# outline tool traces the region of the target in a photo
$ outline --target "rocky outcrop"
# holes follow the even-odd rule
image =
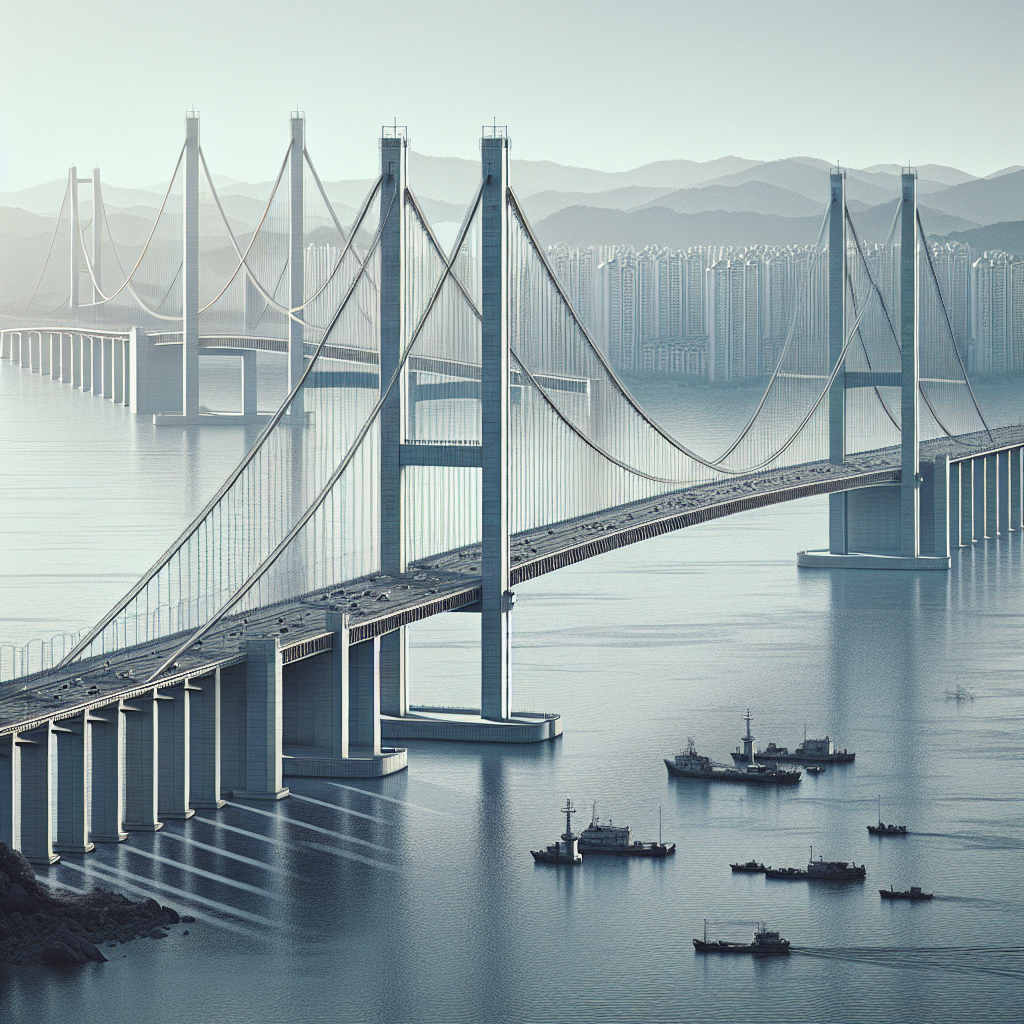
[[[36,878],[32,868],[21,854],[0,843],[0,961],[16,964],[63,964],[107,961],[98,946],[122,943],[141,937],[166,938],[166,928],[181,921],[177,912],[150,899],[137,902],[99,887],[82,894],[51,889]]]

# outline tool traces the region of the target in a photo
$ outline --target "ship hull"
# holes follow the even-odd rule
[[[663,858],[674,854],[676,847],[674,843],[668,844],[649,843],[645,844],[634,844],[626,846],[616,846],[604,844],[590,844],[580,839],[578,848],[581,853],[588,854],[624,857],[644,857]]]
[[[845,753],[841,752],[830,755],[811,756],[796,754],[776,754],[759,751],[755,754],[758,761],[795,763],[802,764],[839,764],[850,763],[855,760],[855,753]],[[748,759],[740,752],[733,751],[731,756],[738,763],[748,763]]]
[[[728,954],[743,954],[757,956],[789,955],[789,945],[756,945],[748,943],[707,942],[694,938],[693,943],[696,951],[703,953]]]
[[[769,773],[758,775],[726,769],[710,772],[689,771],[680,769],[671,761],[663,759],[671,777],[687,778],[701,781],[714,782],[724,782],[759,785],[792,785],[798,783],[801,776],[799,772],[789,772]]]

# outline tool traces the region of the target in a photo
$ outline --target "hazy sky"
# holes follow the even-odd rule
[[[1024,0],[781,0],[590,0],[519,0],[513,3],[320,0],[182,0],[168,4],[102,0],[89,3],[1,0],[4,54],[0,76],[0,190],[17,189],[63,176],[71,162],[87,169],[98,163],[110,184],[143,185],[166,180],[181,147],[185,109],[201,111],[202,145],[212,172],[254,182],[274,177],[287,144],[288,114],[296,105],[307,113],[307,145],[324,179],[375,176],[380,125],[397,116],[418,152],[476,158],[482,123],[508,124],[515,156],[617,171],[671,157],[704,160],[728,154],[767,160],[803,154],[862,168],[875,163],[943,163],[981,175],[1024,160],[1022,61]]]

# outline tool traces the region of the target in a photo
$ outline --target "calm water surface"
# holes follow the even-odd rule
[[[823,1021],[1021,1021],[1024,1017],[1024,760],[1020,751],[1024,682],[1024,547],[1019,533],[958,552],[951,573],[814,572],[795,568],[796,550],[826,544],[826,503],[809,499],[695,528],[585,562],[518,588],[514,644],[514,705],[562,713],[566,732],[556,743],[522,749],[411,742],[408,771],[381,781],[291,780],[293,797],[273,805],[237,802],[40,872],[50,881],[78,889],[97,883],[149,895],[197,916],[189,934],[107,950],[110,963],[60,971],[0,966],[0,1021]],[[161,552],[251,442],[242,430],[156,431],[122,410],[0,363],[4,537],[0,565],[4,641],[15,642],[87,624],[109,606]],[[748,706],[758,741],[795,745],[807,730],[858,752],[856,762],[776,793],[669,780],[663,765],[693,735],[699,750],[720,761],[737,745]],[[588,859],[575,871],[534,865],[528,851],[557,837],[565,796],[653,840],[661,828],[678,853],[664,862]],[[412,699],[429,703],[475,704],[478,692],[476,618],[450,614],[412,629]],[[662,387],[641,394],[671,429],[698,431],[712,451],[756,399],[755,392]],[[823,888],[730,873],[730,860],[801,865],[817,854],[867,864],[867,882]],[[760,919],[793,941],[792,957],[760,962],[698,957],[691,946],[706,917],[716,937],[746,938]],[[1020,380],[981,391],[1007,422],[1021,404]],[[921,905],[882,902],[877,889],[923,885],[936,899]],[[907,838],[870,838],[880,796],[883,818],[908,824]],[[959,704],[944,694],[961,684],[976,698]]]

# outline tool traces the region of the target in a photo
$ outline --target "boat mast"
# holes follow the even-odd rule
[[[571,829],[571,814],[575,813],[575,809],[571,803],[571,799],[567,798],[566,807],[562,810],[566,815],[566,833],[564,837],[567,842],[571,841],[573,837]]]
[[[754,761],[754,745],[753,747],[754,738],[751,733],[751,727],[752,717],[748,708],[745,716],[741,716],[746,723],[746,734],[742,737],[744,753],[748,761],[752,764]]]

